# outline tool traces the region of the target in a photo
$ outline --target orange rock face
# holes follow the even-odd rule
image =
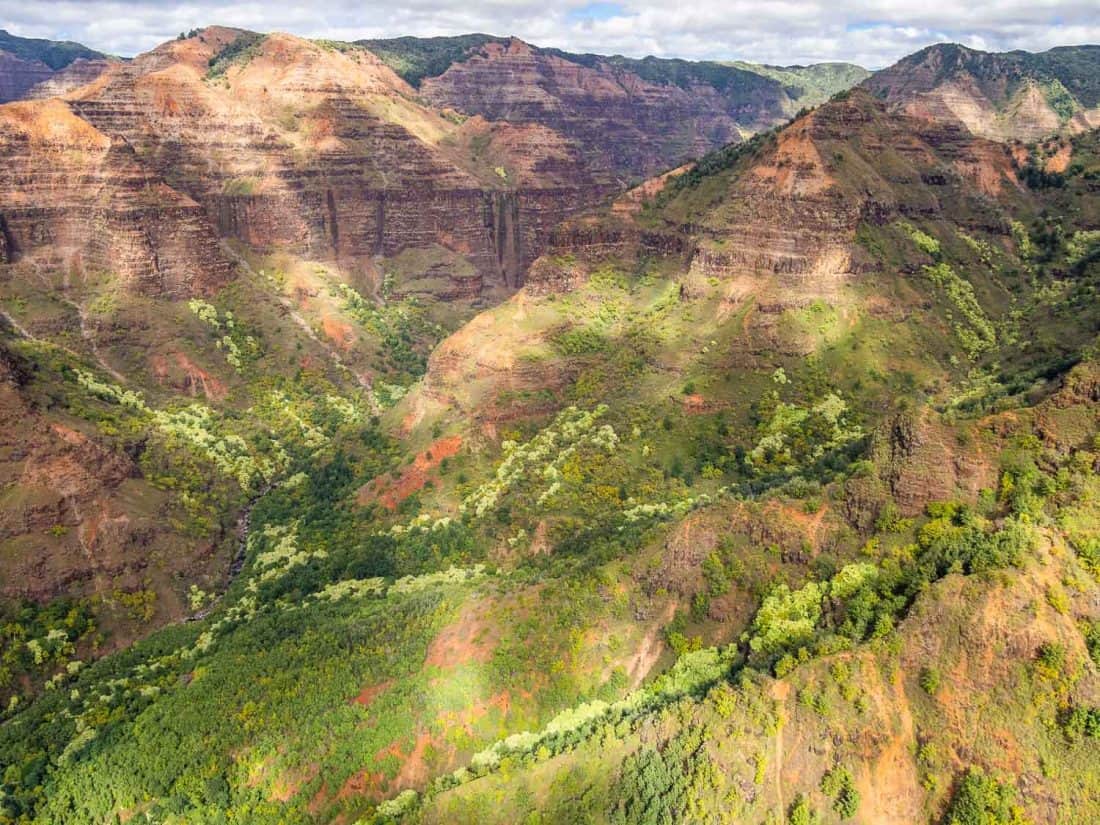
[[[56,100],[11,103],[0,107],[0,207],[7,260],[27,259],[45,267],[111,272],[134,291],[149,295],[182,296],[207,292],[229,279],[229,265],[218,251],[213,228],[198,203],[176,191],[145,169],[126,142],[111,138],[75,114],[66,103]]]
[[[518,286],[554,226],[563,218],[597,202],[610,190],[608,180],[594,179],[560,136],[483,122],[462,128],[416,101],[414,91],[366,49],[339,51],[281,33],[260,38],[241,56],[214,70],[209,63],[242,33],[214,27],[190,39],[168,43],[128,63],[113,64],[99,79],[67,95],[73,111],[103,134],[132,146],[149,175],[159,177],[200,205],[219,235],[237,238],[257,248],[279,248],[350,262],[438,244],[464,255],[474,266],[484,286]],[[484,158],[471,149],[471,142],[492,144]]]

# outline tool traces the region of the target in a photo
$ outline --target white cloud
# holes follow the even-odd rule
[[[970,3],[900,0],[689,0],[676,4],[651,0],[567,0],[552,5],[540,0],[407,0],[400,4],[368,4],[343,0],[323,4],[254,2],[229,4],[208,0],[181,3],[141,0],[0,0],[0,27],[19,35],[75,40],[105,51],[127,55],[146,50],[186,29],[218,23],[263,31],[282,30],[302,35],[342,39],[479,32],[518,36],[533,43],[573,50],[641,56],[651,54],[698,59],[743,59],[782,64],[844,59],[878,68],[930,43],[951,40],[987,50],[1044,49],[1057,44],[1100,43],[1100,19],[1095,0],[976,0]]]

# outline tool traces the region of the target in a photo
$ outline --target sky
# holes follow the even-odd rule
[[[1021,48],[1037,52],[1055,45],[1100,43],[1100,7],[1097,0],[881,0],[609,0],[404,0],[388,3],[365,0],[332,0],[323,4],[291,0],[233,3],[211,0],[0,0],[0,27],[19,36],[74,40],[102,51],[127,56],[145,51],[185,30],[215,24],[343,40],[410,35],[428,36],[476,32],[516,36],[534,44],[584,52],[720,60],[738,59],[782,65],[840,60],[878,69],[933,42],[953,41],[990,52]]]

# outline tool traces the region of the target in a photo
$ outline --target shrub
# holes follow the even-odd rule
[[[1078,706],[1065,710],[1058,721],[1063,732],[1069,742],[1077,742],[1084,738],[1100,738],[1100,707],[1087,708]]]
[[[1015,789],[988,776],[978,768],[971,768],[958,783],[942,822],[946,825],[1023,825],[1025,821],[1019,808],[1014,804]]]
[[[820,818],[810,805],[803,795],[799,794],[795,798],[788,811],[788,821],[789,825],[816,825],[820,822]]]
[[[941,681],[941,675],[938,669],[931,667],[923,667],[920,673],[919,682],[922,689],[932,697],[938,691]]]
[[[825,774],[822,778],[821,787],[822,792],[833,798],[832,806],[842,819],[851,818],[857,812],[860,800],[860,796],[855,787],[854,780],[850,771],[843,767],[838,766]]]

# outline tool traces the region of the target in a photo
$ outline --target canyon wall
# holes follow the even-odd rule
[[[0,108],[0,197],[4,259],[72,273],[110,271],[132,290],[148,295],[176,297],[207,292],[228,280],[230,267],[218,250],[213,229],[199,205],[142,168],[128,144],[108,137],[74,114],[62,101],[13,102]]]
[[[506,181],[492,170],[492,161],[470,159],[454,124],[415,102],[412,90],[364,49],[345,55],[287,35],[272,35],[260,41],[250,59],[231,66],[224,77],[211,77],[209,64],[238,34],[217,28],[191,40],[170,43],[127,64],[114,66],[100,81],[72,96],[72,109],[105,134],[127,141],[147,168],[201,204],[219,232],[261,249],[286,248],[304,255],[349,261],[438,244],[470,260],[485,286],[517,287],[557,221],[600,201],[612,187],[551,145],[541,155],[531,139],[503,148],[504,155],[535,154],[529,169]],[[486,125],[484,141],[499,137],[491,123]]]

